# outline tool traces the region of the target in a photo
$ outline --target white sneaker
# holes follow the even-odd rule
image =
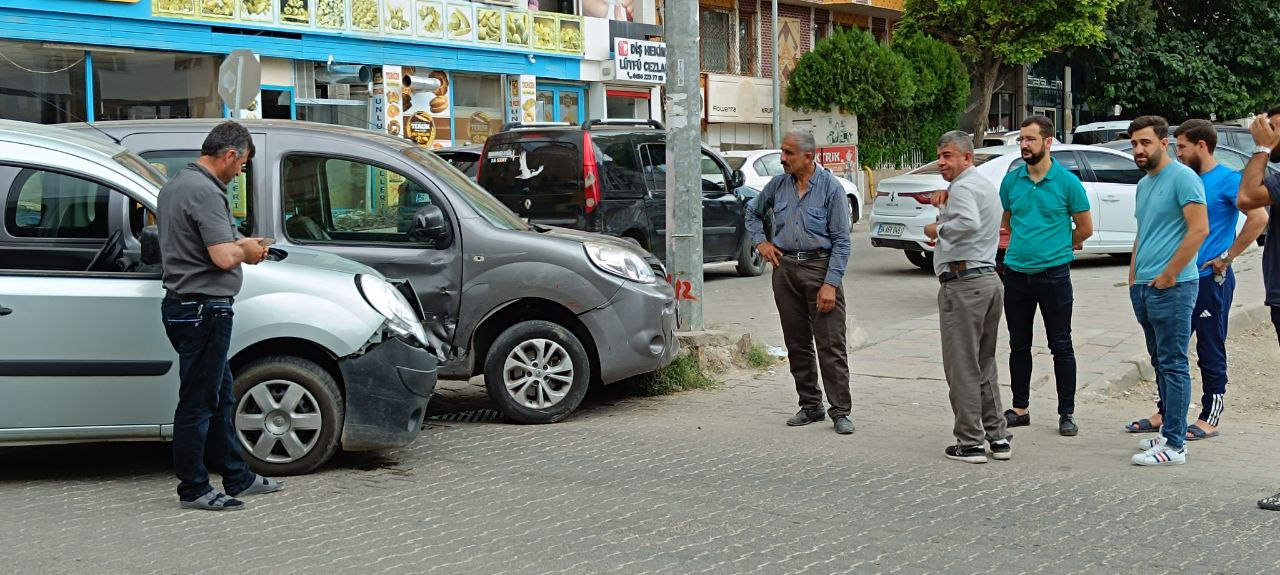
[[[1161,435],[1156,436],[1151,438],[1141,440],[1138,444],[1141,451],[1147,451],[1153,448],[1165,445],[1168,440]]]
[[[1186,463],[1186,450],[1185,446],[1181,449],[1175,450],[1166,444],[1162,444],[1154,447],[1144,452],[1133,456],[1132,461],[1135,465],[1148,466],[1179,465]]]

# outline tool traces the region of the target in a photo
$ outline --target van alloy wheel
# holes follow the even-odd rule
[[[305,388],[296,382],[276,379],[262,382],[249,389],[237,407],[234,422],[237,435],[245,449],[261,461],[272,463],[288,463],[302,458],[314,448],[323,431],[323,420],[317,399]]]
[[[572,359],[564,348],[555,342],[547,339],[532,339],[515,346],[506,358],[503,374],[504,382],[507,391],[515,402],[530,409],[545,409],[555,405],[564,399],[574,380],[574,367]]]

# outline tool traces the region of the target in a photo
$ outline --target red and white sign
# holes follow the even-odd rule
[[[856,146],[834,146],[832,147],[824,147],[818,149],[817,163],[825,166],[830,165],[856,164],[858,159]]]

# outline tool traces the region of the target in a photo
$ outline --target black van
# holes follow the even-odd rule
[[[512,210],[533,223],[607,234],[630,240],[665,261],[666,231],[666,173],[665,130],[659,122],[651,120],[591,120],[580,126],[565,124],[509,124],[488,139],[481,156],[477,182]],[[766,265],[749,240],[744,225],[745,204],[759,193],[743,185],[743,172],[730,169],[726,161],[706,146],[702,151],[704,263],[736,261],[740,276],[759,276]]]

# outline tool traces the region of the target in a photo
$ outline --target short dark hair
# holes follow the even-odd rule
[[[243,155],[248,154],[252,147],[252,139],[248,130],[242,125],[234,121],[229,120],[214,127],[203,142],[201,150],[202,156],[218,156],[229,150],[234,150]]]
[[[1216,130],[1210,121],[1202,119],[1193,119],[1183,122],[1174,132],[1175,137],[1183,137],[1193,144],[1200,142],[1205,142],[1209,152],[1213,152],[1216,148],[1218,138]]]
[[[1045,138],[1054,137],[1054,124],[1047,116],[1041,115],[1032,115],[1023,120],[1020,126],[1024,128],[1033,125],[1038,126],[1041,137]]]
[[[1280,106],[1277,106],[1272,108],[1266,113],[1267,117],[1270,117],[1276,115],[1280,115]]]
[[[1158,138],[1163,139],[1168,137],[1168,123],[1166,119],[1157,115],[1147,115],[1135,118],[1131,123],[1128,130],[1130,137],[1137,132],[1146,128],[1152,128]]]

